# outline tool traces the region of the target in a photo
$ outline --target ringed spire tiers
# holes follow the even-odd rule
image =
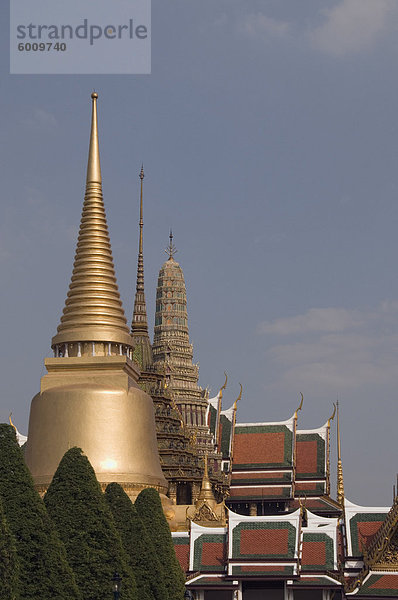
[[[52,340],[52,345],[56,355],[80,355],[88,344],[100,344],[97,348],[93,346],[93,352],[109,354],[117,353],[130,355],[132,343],[117,285],[102,193],[102,184],[99,149],[98,130],[97,103],[98,94],[94,92],[91,96],[92,100],[92,115],[85,195],[72,276],[64,309],[56,334]]]
[[[131,328],[131,333],[133,337],[137,336],[139,337],[144,336],[149,339],[146,307],[144,285],[144,271],[143,248],[143,190],[144,170],[142,165],[139,177],[141,182],[140,197],[140,209],[139,232],[139,245],[137,269],[136,291],[135,298],[133,316]]]

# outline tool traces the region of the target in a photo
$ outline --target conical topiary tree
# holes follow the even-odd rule
[[[162,570],[157,553],[146,531],[143,523],[130,499],[118,483],[110,483],[106,489],[105,496],[113,515],[116,527],[121,537],[123,545],[127,555],[136,580],[139,600],[167,600],[168,596],[162,574]]]
[[[48,515],[43,502],[34,488],[33,480],[26,466],[13,428],[6,424],[0,424],[0,496],[8,525],[14,538],[19,566],[19,599],[24,600],[37,600],[41,598],[50,598],[54,600],[81,600],[72,571],[67,563],[65,549],[61,542],[54,526]]]
[[[122,600],[137,600],[135,580],[127,561],[127,557],[116,529],[111,512],[105,499],[92,467],[80,448],[72,448],[66,452],[61,461],[45,496],[44,501],[48,511],[65,545],[68,560],[73,570],[84,600],[109,600],[111,593],[111,580],[116,570],[122,577]]]
[[[169,600],[183,600],[185,588],[185,578],[183,572],[176,556],[169,526],[164,515],[159,495],[157,491],[153,488],[146,488],[138,496],[135,502],[135,506],[155,549],[162,567],[162,573]]]
[[[2,503],[0,501],[0,600],[18,600],[19,596],[19,566],[16,551],[15,541],[11,533],[3,511]]]

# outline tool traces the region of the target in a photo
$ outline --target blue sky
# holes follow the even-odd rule
[[[6,421],[11,410],[19,429],[26,434],[31,397],[36,393],[68,289],[83,197],[89,133],[90,94],[94,87],[99,93],[100,139],[104,194],[117,276],[127,318],[131,319],[136,270],[139,173],[142,160],[145,168],[145,275],[148,312],[152,329],[156,281],[171,226],[187,285],[190,333],[200,371],[200,384],[216,393],[226,370],[229,376],[224,408],[236,399],[241,381],[244,391],[237,419],[242,422],[284,420],[291,416],[303,391],[305,401],[298,425],[304,429],[321,426],[330,415],[337,396],[341,402],[343,462],[347,497],[358,504],[388,505],[397,467],[394,452],[398,406],[398,288],[397,279],[398,117],[398,3],[394,0],[261,0],[152,1],[152,74],[147,76],[9,76],[9,14],[4,2],[1,6],[0,100],[1,120],[0,170],[2,193],[0,228],[1,309],[0,418]]]

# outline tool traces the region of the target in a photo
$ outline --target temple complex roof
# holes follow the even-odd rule
[[[182,567],[187,574],[187,586],[195,588],[221,587],[233,583],[236,587],[239,581],[254,579],[285,580],[288,585],[299,585],[304,587],[341,588],[341,583],[338,579],[338,518],[322,518],[307,510],[305,523],[303,519],[303,513],[301,509],[292,513],[269,516],[243,516],[228,510],[228,527],[203,527],[193,522],[190,532],[172,533],[176,553]]]

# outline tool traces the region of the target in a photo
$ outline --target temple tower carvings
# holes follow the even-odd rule
[[[168,258],[161,268],[159,273],[156,297],[156,304],[153,349],[154,370],[164,375],[167,387],[170,391],[183,421],[195,444],[198,455],[202,457],[208,456],[210,478],[216,489],[222,494],[225,485],[224,478],[221,472],[221,455],[215,449],[213,436],[210,432],[206,419],[208,404],[207,391],[198,386],[199,369],[197,365],[193,363],[193,347],[189,339],[186,286],[182,269],[174,257],[176,252],[171,231],[167,250]]]

